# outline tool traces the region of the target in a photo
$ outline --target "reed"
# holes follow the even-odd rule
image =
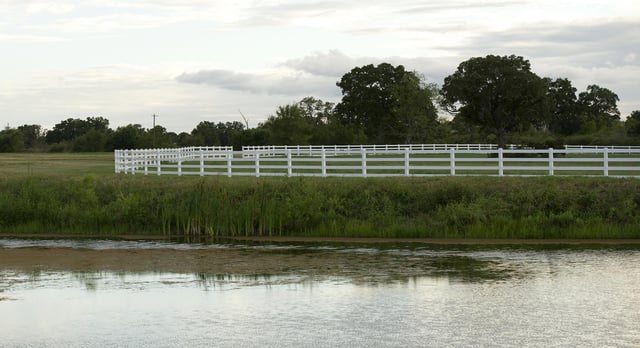
[[[80,177],[47,176],[5,177],[0,179],[0,233],[66,233],[115,235],[132,234],[238,236],[289,236],[447,238],[640,238],[640,180],[584,177],[444,177],[422,178],[262,178],[119,176],[97,176],[90,174]]]

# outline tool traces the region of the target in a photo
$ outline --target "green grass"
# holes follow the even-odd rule
[[[73,177],[81,177],[88,174],[103,175],[114,175],[114,154],[110,152],[108,153],[10,153],[0,153],[0,177],[50,176]]]
[[[0,233],[39,233],[195,235],[226,236],[304,236],[438,238],[640,238],[640,180],[597,177],[407,177],[385,178],[240,177],[156,176],[114,174],[112,154],[24,154],[0,156]]]

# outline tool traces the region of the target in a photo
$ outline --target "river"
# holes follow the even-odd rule
[[[541,346],[640,347],[640,245],[548,245],[468,246],[415,244],[245,243],[186,243],[147,241],[13,239],[0,238],[0,346],[17,347],[193,346],[364,347]]]

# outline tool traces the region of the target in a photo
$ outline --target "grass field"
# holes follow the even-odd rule
[[[99,175],[114,175],[114,156],[112,152],[106,153],[10,153],[0,153],[0,177],[48,176],[78,177],[82,177],[88,174]]]

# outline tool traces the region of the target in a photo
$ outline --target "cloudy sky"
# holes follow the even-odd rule
[[[441,85],[444,77],[452,73],[460,62],[475,56],[517,54],[530,60],[534,72],[541,76],[569,78],[580,92],[592,83],[611,89],[620,96],[619,108],[624,116],[640,108],[640,6],[637,0],[562,0],[396,0],[392,1],[236,0],[0,0],[0,120],[3,127],[37,123],[48,129],[65,118],[107,117],[112,128],[136,122],[149,129],[155,112],[159,124],[174,132],[190,131],[201,121],[242,121],[241,111],[253,126],[264,120],[279,106],[295,102],[307,96],[338,102],[342,94],[335,84],[343,74],[357,66],[386,62],[403,65],[422,74],[427,81]]]

